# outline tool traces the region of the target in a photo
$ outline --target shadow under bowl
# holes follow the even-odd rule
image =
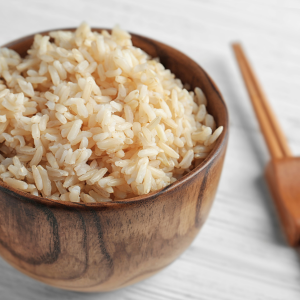
[[[214,116],[217,126],[223,125],[224,129],[214,148],[204,161],[181,179],[159,191],[146,195],[110,203],[84,204],[59,201],[33,196],[10,187],[0,181],[0,254],[9,263],[17,269],[35,279],[59,288],[80,291],[111,291],[138,282],[156,273],[174,261],[193,241],[206,219],[214,199],[221,173],[228,140],[228,115],[225,103],[216,85],[202,68],[190,58],[169,46],[152,39],[132,34],[132,39],[134,46],[141,48],[153,57],[159,57],[161,63],[185,83],[189,84],[191,88],[200,87],[208,99],[208,111]],[[24,56],[32,44],[34,35],[30,35],[5,45]],[[97,32],[103,29],[92,29]]]

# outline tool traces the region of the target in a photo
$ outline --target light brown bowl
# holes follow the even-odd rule
[[[215,118],[217,126],[223,125],[224,130],[215,147],[206,159],[192,171],[176,182],[159,191],[150,194],[112,203],[83,204],[57,201],[34,196],[12,188],[0,181],[0,255],[13,266],[30,277],[59,288],[81,291],[107,291],[117,289],[140,281],[156,273],[174,261],[193,241],[207,217],[217,189],[227,145],[228,135],[228,116],[226,106],[217,87],[207,74],[199,65],[182,53],[158,41],[137,35],[132,34],[133,44],[149,53],[153,57],[159,57],[163,65],[174,73],[185,83],[189,83],[192,89],[198,86],[203,90],[208,100],[208,110]],[[4,46],[15,50],[23,56],[33,41],[33,35],[12,42]],[[102,29],[92,29],[98,31]]]

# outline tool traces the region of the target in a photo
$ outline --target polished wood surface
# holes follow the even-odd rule
[[[265,174],[266,180],[275,203],[276,208],[281,222],[282,228],[286,236],[288,243],[292,246],[300,246],[300,186],[299,182],[300,168],[300,157],[292,157],[291,151],[280,127],[256,77],[249,62],[248,61],[240,44],[234,43],[233,49],[242,74],[252,103],[264,137],[270,153],[271,159],[270,163],[267,165]]]
[[[224,130],[215,147],[208,157],[192,171],[180,180],[162,190],[148,195],[111,203],[91,204],[78,204],[39,198],[7,187],[4,183],[0,183],[0,252],[2,257],[17,269],[30,276],[45,283],[65,289],[81,291],[108,291],[129,285],[151,276],[175,260],[192,242],[208,216],[217,188],[223,164],[228,138],[228,119],[226,107],[219,90],[204,70],[192,60],[178,51],[164,44],[133,34],[133,43],[155,57],[159,57],[162,63],[169,68],[185,83],[189,83],[192,89],[197,86],[203,89],[209,102],[208,111],[214,116],[218,126],[224,126]],[[22,54],[25,53],[32,40],[32,36],[6,45]]]
[[[270,191],[275,202],[276,208],[281,222],[282,228],[286,236],[288,243],[292,246],[300,246],[300,186],[299,179],[300,161],[300,157],[287,157],[289,158],[275,159],[271,160],[269,164],[267,165],[265,175]]]

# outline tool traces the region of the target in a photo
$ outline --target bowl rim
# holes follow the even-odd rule
[[[147,201],[155,199],[159,195],[165,192],[169,192],[177,188],[185,183],[208,167],[217,157],[221,151],[222,148],[226,147],[228,138],[229,122],[228,110],[223,97],[215,83],[204,69],[199,64],[182,52],[167,44],[142,35],[129,32],[131,36],[145,40],[165,47],[192,61],[194,63],[199,67],[218,96],[220,102],[223,106],[225,115],[225,122],[223,125],[223,131],[219,137],[216,144],[207,157],[196,167],[181,178],[173,183],[161,189],[147,194],[121,200],[114,200],[110,202],[84,203],[50,199],[45,197],[37,196],[28,193],[11,187],[9,186],[0,179],[0,189],[6,193],[11,194],[18,198],[26,198],[41,204],[60,205],[76,208],[83,207],[103,208],[104,207],[113,207],[131,204],[141,203],[143,201]],[[75,31],[77,27],[67,27],[65,28],[51,29],[37,32],[13,40],[0,46],[0,48],[6,47],[9,48],[17,44],[19,44],[33,38],[37,33],[42,35],[47,34],[52,31]],[[91,27],[91,30],[99,31],[104,30],[110,31],[113,29],[97,27]]]

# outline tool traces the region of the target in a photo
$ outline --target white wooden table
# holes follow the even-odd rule
[[[224,169],[215,202],[209,218],[203,229],[192,245],[177,261],[157,275],[133,286],[109,293],[85,294],[59,290],[35,281],[18,272],[0,258],[0,300],[11,300],[78,299],[82,300],[151,299],[227,299],[232,300],[239,299],[289,300],[300,299],[300,262],[298,254],[286,245],[263,177],[264,167],[269,157],[229,44],[237,40],[242,41],[284,130],[295,156],[300,154],[300,101],[299,97],[300,77],[300,2],[296,0],[256,0],[248,1],[232,0],[228,1],[216,0],[151,0],[145,1],[125,0],[77,0],[73,1],[57,0],[46,1],[30,0],[1,0],[0,19],[0,45],[27,34],[46,29],[77,26],[85,19],[92,26],[111,27],[118,23],[124,29],[160,40],[183,51],[203,66],[217,83],[227,103],[230,115],[230,140]]]

